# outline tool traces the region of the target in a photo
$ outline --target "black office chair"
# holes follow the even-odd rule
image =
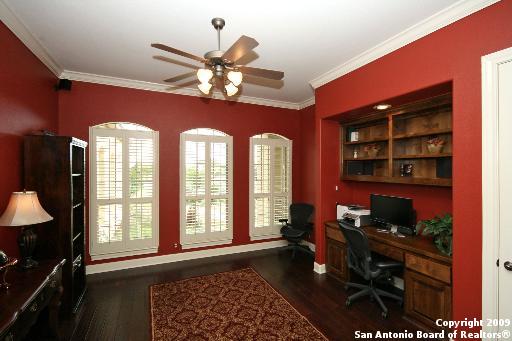
[[[314,256],[314,252],[310,250],[308,246],[301,244],[302,240],[305,240],[310,234],[313,228],[313,225],[310,221],[314,208],[312,205],[304,203],[295,203],[290,205],[289,211],[290,213],[291,222],[289,224],[287,219],[278,219],[283,225],[280,231],[282,235],[289,243],[286,249],[292,249],[292,259],[294,258],[297,250],[305,252]]]
[[[339,226],[347,242],[347,259],[348,267],[368,281],[367,285],[349,282],[345,283],[345,289],[351,287],[361,289],[360,291],[347,298],[346,303],[346,307],[350,306],[353,301],[364,296],[369,296],[377,301],[382,310],[382,315],[385,319],[388,314],[388,310],[382,301],[381,296],[387,297],[397,300],[401,305],[403,301],[402,297],[379,289],[374,286],[374,281],[382,279],[391,279],[391,271],[400,271],[403,267],[403,263],[390,260],[381,262],[373,260],[371,254],[368,241],[366,234],[363,230],[343,221],[339,221]]]

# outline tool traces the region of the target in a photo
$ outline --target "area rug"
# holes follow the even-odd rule
[[[327,340],[324,336],[303,316],[296,310],[258,274],[251,268],[226,272],[150,286],[151,319],[152,341],[171,340]]]

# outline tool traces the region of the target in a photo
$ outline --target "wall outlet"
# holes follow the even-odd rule
[[[178,244],[176,243],[174,243],[174,248],[178,248]]]

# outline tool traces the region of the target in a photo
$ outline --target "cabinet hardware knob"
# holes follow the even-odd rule
[[[512,271],[512,263],[510,261],[506,261],[504,264],[505,269],[509,271]]]

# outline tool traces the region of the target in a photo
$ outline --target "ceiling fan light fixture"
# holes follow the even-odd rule
[[[236,94],[238,92],[238,88],[231,82],[229,82],[226,86],[225,84],[225,89],[228,96],[232,96]]]
[[[240,85],[243,79],[243,74],[239,71],[229,71],[227,75],[227,77],[233,84],[236,87]]]
[[[203,82],[199,84],[198,83],[198,87],[201,92],[206,95],[208,95],[211,88],[212,88],[212,84],[208,82]]]
[[[197,77],[200,82],[204,84],[204,83],[208,83],[211,78],[213,77],[213,73],[212,70],[208,69],[198,69],[197,72]]]

